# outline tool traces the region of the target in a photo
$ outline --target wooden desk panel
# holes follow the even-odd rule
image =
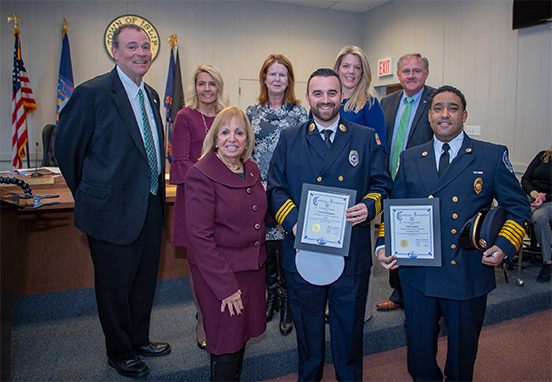
[[[41,207],[35,210],[19,210],[15,256],[13,278],[13,295],[15,296],[94,287],[93,266],[88,246],[86,234],[74,227],[73,199],[61,176],[54,185],[39,185],[32,186],[33,195],[60,195],[59,199],[43,199],[43,202],[59,200],[61,204]],[[172,217],[176,187],[167,185],[167,201],[166,205],[167,227],[163,232],[160,264],[158,276],[159,279],[188,276],[189,271],[185,248],[171,247],[172,229]],[[2,192],[21,192],[20,188],[15,186],[2,186]]]

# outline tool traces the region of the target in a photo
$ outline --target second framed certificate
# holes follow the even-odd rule
[[[356,190],[345,189],[311,184],[303,184],[295,242],[295,248],[347,257],[349,251],[352,223],[346,222],[346,210],[355,204],[356,198]]]
[[[387,256],[396,255],[398,265],[405,266],[441,267],[441,239],[439,198],[421,198],[419,199],[384,199],[385,243]]]

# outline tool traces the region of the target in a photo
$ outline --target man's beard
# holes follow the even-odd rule
[[[314,116],[315,116],[322,121],[326,121],[324,122],[330,121],[336,117],[339,113],[341,105],[337,106],[336,104],[332,102],[328,103],[323,103],[319,102],[315,107],[311,109]],[[329,111],[321,112],[320,109],[321,106],[330,106],[331,108]],[[327,112],[330,112],[329,116],[328,116]]]

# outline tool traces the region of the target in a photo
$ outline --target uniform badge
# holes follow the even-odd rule
[[[482,190],[483,182],[482,178],[480,178],[478,177],[474,182],[474,191],[479,195]]]
[[[505,165],[508,170],[512,173],[514,173],[514,170],[512,165],[509,159],[508,155],[507,150],[505,150],[502,158]]]
[[[377,145],[381,145],[381,141],[378,134],[376,133],[375,132],[375,137],[377,144]]]
[[[315,124],[313,123],[312,122],[309,126],[309,131],[310,131],[312,132],[315,128]]]
[[[339,128],[342,132],[345,132],[347,130],[345,126],[346,125],[341,124],[340,123]]]
[[[352,166],[357,166],[359,162],[359,155],[357,151],[355,150],[351,150],[349,154],[349,160]]]

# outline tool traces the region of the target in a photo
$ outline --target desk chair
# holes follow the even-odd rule
[[[54,145],[55,131],[56,125],[52,124],[47,124],[43,129],[42,134],[43,152],[42,167],[47,166],[52,166],[57,167],[57,162],[54,155]]]

